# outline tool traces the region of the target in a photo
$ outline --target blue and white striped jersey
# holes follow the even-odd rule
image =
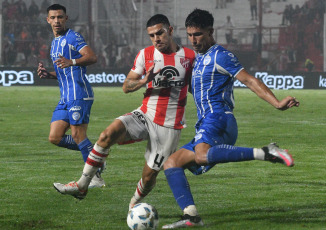
[[[215,44],[204,54],[197,54],[192,75],[192,83],[191,88],[197,109],[197,115],[199,120],[212,113],[218,113],[228,111],[232,112],[234,107],[233,86],[235,76],[243,69],[236,56],[221,46]]]
[[[61,69],[54,63],[54,67],[57,77],[59,83],[61,98],[59,103],[65,103],[69,101],[81,99],[84,100],[94,100],[93,90],[85,75],[86,73],[86,66],[71,66],[67,68]],[[52,42],[51,47],[50,55],[53,62],[58,59],[60,55],[68,59],[77,59],[83,56],[78,52],[82,49],[87,45],[83,37],[78,33],[70,29],[68,29],[64,35],[54,38]]]

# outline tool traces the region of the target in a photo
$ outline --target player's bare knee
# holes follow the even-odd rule
[[[100,134],[98,142],[105,143],[109,143],[111,138],[110,137],[110,133],[106,130],[105,130]]]
[[[62,138],[62,137],[49,136],[48,138],[49,142],[55,145],[58,145],[60,142]]]
[[[207,165],[207,154],[197,154],[196,152],[195,156],[195,160],[196,164],[201,165]]]
[[[175,160],[173,158],[169,157],[167,161],[165,162],[163,168],[164,166],[164,170],[171,168],[177,167]]]

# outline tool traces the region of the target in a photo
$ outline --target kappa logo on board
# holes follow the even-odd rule
[[[10,86],[14,84],[34,84],[34,80],[33,73],[30,71],[19,71],[19,72],[12,70],[3,70],[5,71],[0,71],[0,84],[2,84],[4,86]]]

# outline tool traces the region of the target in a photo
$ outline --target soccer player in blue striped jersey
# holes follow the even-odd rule
[[[81,151],[85,163],[93,146],[88,138],[86,133],[89,121],[90,113],[94,98],[92,87],[86,78],[86,66],[96,63],[97,58],[94,52],[87,44],[82,36],[78,33],[66,27],[66,22],[68,18],[65,7],[58,4],[53,4],[47,8],[47,21],[51,26],[54,36],[51,46],[50,54],[54,67],[55,71],[51,72],[47,71],[43,64],[39,62],[38,71],[38,75],[42,78],[53,79],[57,79],[59,85],[61,98],[53,113],[50,129],[49,141],[58,146]],[[98,175],[94,180],[94,187],[100,187],[104,185],[103,179]],[[71,135],[66,135],[66,131],[71,129]]]
[[[204,225],[197,211],[184,170],[186,168],[196,175],[206,172],[218,163],[236,162],[254,160],[261,160],[270,161],[274,163],[282,163],[290,167],[295,164],[290,154],[285,150],[281,149],[274,143],[268,145],[262,148],[247,148],[234,146],[236,141],[238,132],[236,120],[233,114],[234,105],[233,88],[235,77],[261,98],[279,110],[285,110],[299,105],[299,103],[293,96],[288,96],[279,101],[268,87],[263,83],[251,75],[244,69],[235,55],[216,43],[212,35],[214,31],[213,27],[214,19],[211,13],[204,10],[196,9],[187,16],[185,24],[188,38],[197,54],[192,74],[192,80],[191,89],[197,110],[198,120],[195,126],[196,130],[195,136],[191,141],[169,157],[164,166],[165,174],[169,185],[178,204],[183,211],[183,215],[181,219],[175,223],[163,226],[163,229],[169,229],[180,228]]]

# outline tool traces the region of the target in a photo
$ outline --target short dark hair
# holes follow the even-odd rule
[[[153,16],[147,21],[146,29],[147,28],[158,24],[163,24],[164,26],[169,27],[170,25],[170,23],[168,19],[165,15],[161,14],[157,14]]]
[[[209,27],[213,27],[214,22],[214,18],[210,12],[196,8],[196,9],[187,16],[185,23],[186,28],[189,27],[205,28]]]
[[[47,12],[48,14],[50,10],[63,10],[66,15],[66,8],[63,6],[59,4],[54,4],[50,6],[47,8]]]

